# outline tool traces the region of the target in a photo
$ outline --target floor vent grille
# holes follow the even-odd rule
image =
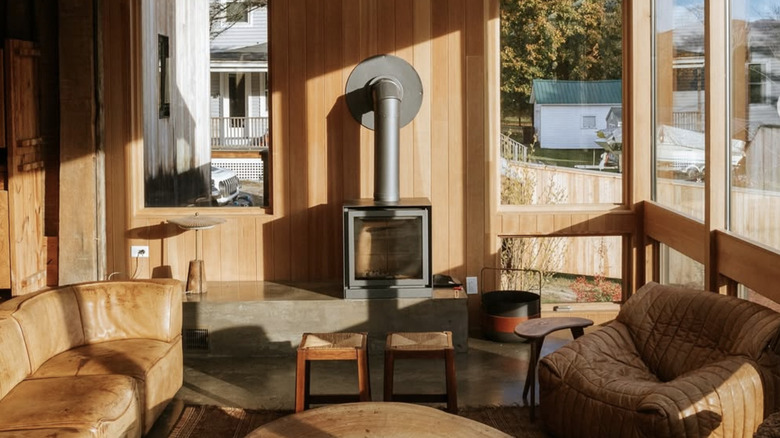
[[[184,329],[182,333],[183,343],[183,347],[185,351],[208,351],[209,347],[209,336],[208,329]]]

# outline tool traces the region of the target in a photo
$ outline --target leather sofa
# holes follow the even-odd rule
[[[624,304],[615,320],[599,330],[588,333],[543,358],[539,366],[540,402],[541,417],[548,434],[558,437],[751,437],[765,417],[780,408],[780,314],[760,305],[733,297],[707,292],[650,283],[643,287]]]
[[[181,335],[182,317],[181,282],[174,280],[108,281],[65,286],[16,297],[0,304],[0,437],[139,437],[148,432],[157,418],[182,385],[183,367]]]

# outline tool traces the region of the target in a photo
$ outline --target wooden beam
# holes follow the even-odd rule
[[[780,290],[777,286],[780,282],[780,252],[757,243],[750,242],[729,232],[723,231],[714,231],[715,246],[717,250],[717,264],[720,269],[720,274],[743,285],[776,302],[780,302]]]
[[[643,218],[645,235],[658,242],[666,244],[675,250],[700,263],[705,263],[707,249],[704,244],[707,239],[708,234],[703,223],[662,206],[654,202],[646,201]]]

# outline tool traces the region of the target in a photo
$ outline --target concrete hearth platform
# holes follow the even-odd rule
[[[456,351],[467,351],[468,313],[465,292],[449,289],[434,289],[434,298],[417,298],[344,300],[341,284],[286,284],[267,282],[210,282],[206,294],[185,294],[183,305],[184,350],[186,355],[231,356],[239,357],[254,356],[278,356],[294,354],[303,332],[325,332],[352,331],[369,333],[370,349],[377,351],[383,350],[386,333],[401,331],[452,331]]]

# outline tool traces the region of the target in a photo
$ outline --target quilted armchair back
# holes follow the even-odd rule
[[[646,285],[622,307],[617,320],[626,325],[643,361],[660,380],[669,381],[683,374],[728,356],[735,355],[747,356],[757,362],[766,348],[777,348],[780,325],[780,314],[760,305],[737,298],[710,293],[704,293],[650,283]]]

